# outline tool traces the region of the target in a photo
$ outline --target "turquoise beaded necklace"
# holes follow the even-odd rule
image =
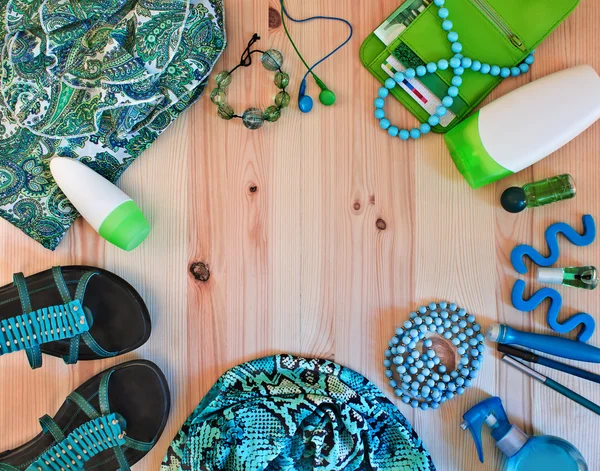
[[[409,318],[402,326],[397,328],[384,355],[385,376],[394,392],[404,403],[423,410],[438,409],[442,403],[464,393],[477,376],[482,364],[485,349],[484,336],[481,332],[481,327],[476,321],[475,317],[453,303],[441,302],[422,306],[416,311],[410,313]],[[437,343],[443,339],[455,348],[458,359],[456,368],[452,371],[444,365],[434,348],[434,339]]]
[[[463,46],[459,41],[459,34],[453,30],[453,23],[449,19],[449,10],[444,5],[446,0],[434,0],[433,4],[439,8],[438,15],[443,21],[441,25],[443,30],[448,32],[447,38],[451,45],[451,50],[455,55],[449,60],[443,59],[420,66],[415,69],[409,68],[402,72],[397,72],[394,77],[385,80],[385,86],[379,89],[378,96],[374,102],[375,108],[375,116],[379,121],[380,127],[388,132],[390,136],[395,137],[399,136],[401,140],[417,139],[422,135],[429,133],[432,127],[438,125],[441,117],[445,116],[459,94],[459,89],[463,82],[462,76],[467,69],[486,75],[505,78],[512,76],[515,77],[528,72],[530,67],[534,62],[533,52],[519,65],[511,68],[487,64],[462,55]],[[410,130],[397,128],[385,117],[384,106],[390,91],[405,80],[432,74],[439,70],[445,70],[449,68],[453,69],[454,75],[447,93],[433,115],[429,117],[428,122]]]

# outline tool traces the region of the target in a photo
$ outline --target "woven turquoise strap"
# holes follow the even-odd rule
[[[77,470],[83,469],[86,462],[103,451],[113,448],[116,450],[125,444],[125,434],[117,414],[109,414],[87,422],[78,427],[63,440],[49,449],[27,468],[27,471],[48,471]],[[119,462],[122,471],[129,471],[129,467],[126,461],[124,466]]]
[[[69,338],[88,332],[90,327],[80,301],[76,300],[68,304],[43,308],[33,312],[6,319],[0,321],[0,356],[5,354],[23,350],[27,351],[32,369],[41,366],[41,360],[37,363],[37,357],[40,345]],[[33,352],[34,360],[30,357],[29,352]]]

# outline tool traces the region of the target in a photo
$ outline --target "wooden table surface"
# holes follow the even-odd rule
[[[144,347],[125,357],[70,366],[46,356],[42,370],[30,371],[24,353],[0,357],[0,450],[18,446],[39,433],[38,417],[55,412],[69,392],[91,376],[112,365],[134,358],[148,358],[163,368],[171,386],[173,409],[163,438],[136,470],[156,470],[175,432],[221,374],[234,365],[263,355],[284,352],[329,358],[363,373],[393,398],[383,376],[383,352],[396,327],[420,304],[440,300],[454,301],[475,314],[484,326],[500,321],[525,330],[548,332],[543,307],[527,315],[512,308],[509,294],[516,277],[508,259],[512,248],[519,242],[545,248],[543,233],[549,224],[564,220],[580,230],[582,214],[600,215],[598,150],[600,146],[600,127],[598,123],[560,151],[514,177],[473,192],[455,169],[441,136],[434,135],[409,144],[386,136],[373,117],[373,100],[379,85],[359,63],[359,44],[397,6],[398,0],[288,2],[295,15],[328,14],[349,18],[356,30],[350,46],[318,69],[320,75],[339,98],[332,109],[316,105],[311,115],[301,115],[296,106],[296,91],[303,71],[282,30],[275,0],[226,0],[228,48],[215,70],[231,69],[255,31],[263,37],[258,47],[281,49],[292,80],[292,105],[278,122],[251,133],[238,121],[222,122],[207,95],[180,118],[126,173],[119,183],[140,205],[154,227],[146,243],[130,254],[104,243],[81,218],[53,254],[7,223],[0,221],[0,284],[10,283],[12,272],[31,274],[59,264],[89,264],[112,270],[132,283],[150,305],[154,334]],[[502,398],[512,421],[529,433],[558,435],[572,442],[585,456],[592,470],[599,470],[600,442],[594,434],[599,422],[594,414],[504,365],[489,347],[481,375],[465,395],[443,405],[439,411],[416,411],[395,401],[428,446],[439,471],[498,470],[500,458],[488,433],[484,434],[486,464],[479,464],[472,439],[458,427],[463,413],[476,402],[496,394]],[[573,15],[539,48],[532,73],[505,81],[487,101],[549,73],[579,64],[590,64],[600,71],[600,2],[584,0]],[[579,187],[575,200],[512,215],[501,210],[499,196],[506,187],[569,172]],[[268,107],[274,93],[271,74],[258,65],[237,71],[228,98],[238,112],[249,106]],[[342,25],[319,23],[290,27],[308,61],[315,61],[348,34]],[[599,314],[598,292],[558,288],[564,296],[564,315],[582,311]],[[600,265],[600,243],[579,250],[562,241],[560,265]],[[600,402],[600,387],[553,371],[551,376],[594,401]],[[391,105],[395,121],[409,125],[415,121],[397,103]],[[207,281],[196,280],[189,267],[196,262],[198,271],[211,273]],[[578,90],[569,90],[548,99],[565,100]],[[317,97],[316,85],[309,80],[309,93]],[[590,342],[600,346],[598,333]],[[586,366],[600,374],[600,367]]]

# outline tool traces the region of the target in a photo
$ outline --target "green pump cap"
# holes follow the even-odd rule
[[[118,247],[126,251],[130,251],[136,248],[146,238],[150,231],[150,227],[145,217],[140,209],[134,201],[128,200],[118,206],[108,215],[99,228],[98,232],[103,238]]]
[[[479,130],[479,111],[468,118],[444,135],[444,138],[452,158],[457,168],[472,188],[479,188],[513,174],[511,171],[501,166],[490,156],[482,142]]]

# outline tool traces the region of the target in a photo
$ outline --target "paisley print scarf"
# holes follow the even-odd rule
[[[161,471],[197,470],[210,471],[313,471],[435,471],[432,460],[419,438],[403,415],[375,386],[358,373],[327,360],[309,359],[280,355],[252,361],[233,368],[221,377],[185,423],[171,445],[162,463]]]
[[[78,159],[111,181],[116,181],[126,168],[187,108],[201,96],[213,67],[225,47],[223,0],[0,0],[0,43],[2,67],[0,81],[0,215],[47,248],[54,249],[78,215],[52,179],[48,164],[53,155]]]

